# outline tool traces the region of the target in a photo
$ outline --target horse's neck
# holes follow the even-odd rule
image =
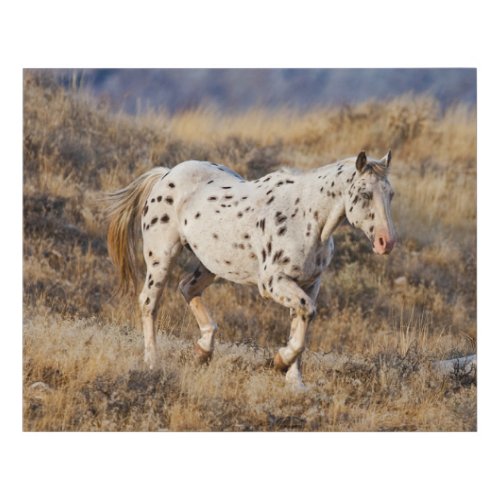
[[[345,161],[319,168],[307,174],[304,179],[304,191],[306,192],[307,203],[311,208],[313,213],[317,212],[322,229],[321,232],[321,240],[326,241],[331,235],[336,228],[345,217],[345,208],[344,193],[347,191],[355,172],[355,166],[349,162]]]

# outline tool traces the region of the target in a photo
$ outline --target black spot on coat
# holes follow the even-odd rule
[[[283,254],[283,250],[278,250],[280,251],[275,252],[272,262],[275,263],[281,258]]]
[[[278,225],[286,221],[287,217],[280,212],[276,212],[275,218],[276,220],[276,224]]]

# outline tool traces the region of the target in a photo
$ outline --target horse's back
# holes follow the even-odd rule
[[[197,202],[212,188],[217,185],[240,186],[245,183],[244,179],[238,174],[227,167],[206,161],[190,160],[180,163],[173,167],[165,173],[152,188],[150,195],[152,201],[159,198],[167,201],[178,216],[181,216],[185,208]]]
[[[245,180],[236,172],[223,165],[207,161],[189,160],[181,163],[172,168],[169,175],[172,179],[177,178],[179,182],[189,184],[191,187],[197,183],[218,179],[222,179],[226,178],[231,181],[235,181],[240,182]]]

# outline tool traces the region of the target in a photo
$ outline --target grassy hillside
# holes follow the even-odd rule
[[[446,379],[430,370],[430,361],[475,352],[476,332],[476,116],[467,106],[457,106],[442,112],[436,102],[427,97],[405,96],[386,102],[368,102],[357,106],[315,110],[300,114],[290,110],[253,109],[238,115],[223,115],[211,108],[173,114],[148,114],[134,117],[111,113],[105,103],[95,102],[81,90],[66,91],[46,76],[25,72],[24,91],[24,430],[476,430],[476,376],[458,372]],[[176,286],[183,273],[193,265],[185,255],[170,277],[160,310],[159,344],[163,368],[151,373],[142,365],[142,339],[135,297],[116,297],[117,276],[106,253],[104,207],[99,202],[100,193],[121,187],[154,165],[172,166],[187,159],[205,159],[226,164],[248,178],[255,178],[284,164],[307,170],[365,150],[372,156],[381,157],[390,146],[393,151],[392,183],[396,193],[392,208],[401,242],[389,257],[374,256],[364,235],[345,225],[336,232],[336,256],[325,276],[319,298],[318,315],[311,328],[304,360],[304,380],[310,389],[304,394],[292,394],[285,386],[283,376],[269,369],[268,358],[287,341],[289,311],[259,297],[257,290],[217,281],[204,295],[220,327],[214,359],[206,368],[193,364],[192,347],[199,330]]]

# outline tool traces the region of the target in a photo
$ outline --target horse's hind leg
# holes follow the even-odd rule
[[[196,344],[196,351],[200,362],[205,362],[210,359],[214,348],[214,335],[217,330],[217,325],[211,316],[208,310],[201,300],[201,294],[213,281],[215,276],[200,263],[194,272],[188,275],[182,279],[179,285],[179,289],[187,302],[199,326],[202,335]]]
[[[154,369],[157,364],[156,329],[155,324],[159,300],[164,288],[170,266],[182,247],[179,241],[174,241],[170,242],[170,248],[165,249],[151,244],[145,239],[144,250],[144,254],[147,267],[146,277],[144,285],[139,297],[145,345],[145,350],[144,359],[149,368]]]

